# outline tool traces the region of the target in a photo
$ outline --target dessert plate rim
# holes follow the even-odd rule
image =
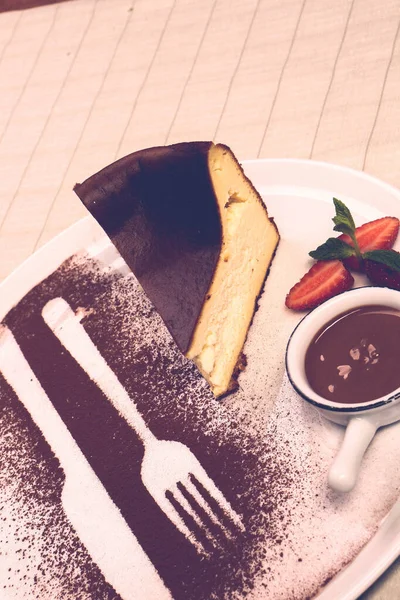
[[[393,203],[393,213],[396,214],[396,205],[400,200],[400,191],[393,186],[373,176],[351,168],[327,162],[287,158],[268,158],[241,161],[246,174],[263,196],[269,188],[272,194],[285,195],[285,187],[292,189],[303,185],[318,188],[317,181],[326,186],[326,178],[341,181],[345,190],[348,184],[350,197],[354,197],[354,190],[358,189],[363,198],[362,203],[384,212]],[[47,277],[72,255],[107,237],[95,220],[89,215],[76,222],[47,242],[0,283],[0,319],[36,285]],[[315,600],[354,600],[379,578],[400,554],[400,499],[381,522],[376,533],[352,562],[324,587]],[[296,184],[296,178],[303,183]]]

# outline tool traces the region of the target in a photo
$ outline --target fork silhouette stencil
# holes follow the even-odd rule
[[[177,441],[161,440],[155,437],[148,427],[132,399],[98,350],[69,304],[63,298],[55,298],[47,303],[42,311],[43,319],[65,348],[110,401],[119,413],[135,431],[144,445],[144,455],[141,467],[141,478],[144,486],[160,508],[175,526],[194,546],[198,552],[205,555],[209,554],[195,530],[201,531],[213,547],[221,548],[221,539],[232,537],[232,531],[244,531],[244,526],[241,519],[209,476],[191,450],[185,445]],[[212,506],[214,501],[220,510],[215,510],[216,506]],[[196,525],[190,528],[191,523]]]

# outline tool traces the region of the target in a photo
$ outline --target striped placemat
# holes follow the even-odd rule
[[[0,279],[6,275],[40,245],[83,215],[83,210],[71,191],[73,184],[123,154],[147,146],[194,139],[213,139],[226,142],[241,159],[259,157],[307,157],[337,162],[367,171],[400,186],[399,160],[400,156],[400,54],[399,31],[400,5],[398,0],[387,0],[384,5],[374,0],[286,0],[150,0],[74,0],[27,10],[0,14]]]
[[[400,0],[201,0],[70,0],[28,9],[36,2],[2,0],[0,19],[0,280],[38,247],[85,214],[71,187],[114,159],[139,148],[185,140],[210,139],[227,143],[241,159],[264,157],[300,157],[330,161],[362,169],[400,187]],[[389,578],[364,597],[385,600],[400,597],[400,576],[395,568]]]

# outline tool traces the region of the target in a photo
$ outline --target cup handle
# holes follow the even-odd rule
[[[361,464],[364,454],[376,432],[378,425],[366,418],[356,417],[350,420],[347,426],[343,442],[339,450],[329,471],[328,480],[330,487],[336,491],[343,492],[348,492],[352,490],[357,480]]]

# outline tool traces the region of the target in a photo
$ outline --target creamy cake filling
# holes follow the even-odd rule
[[[209,382],[216,396],[222,395],[229,389],[233,374],[239,359],[254,312],[257,299],[260,293],[269,267],[279,240],[279,235],[273,221],[269,219],[266,209],[249,181],[245,179],[233,156],[222,146],[211,146],[209,153],[209,170],[220,213],[222,228],[222,249],[202,312],[198,321],[187,356],[195,361],[199,369]]]

